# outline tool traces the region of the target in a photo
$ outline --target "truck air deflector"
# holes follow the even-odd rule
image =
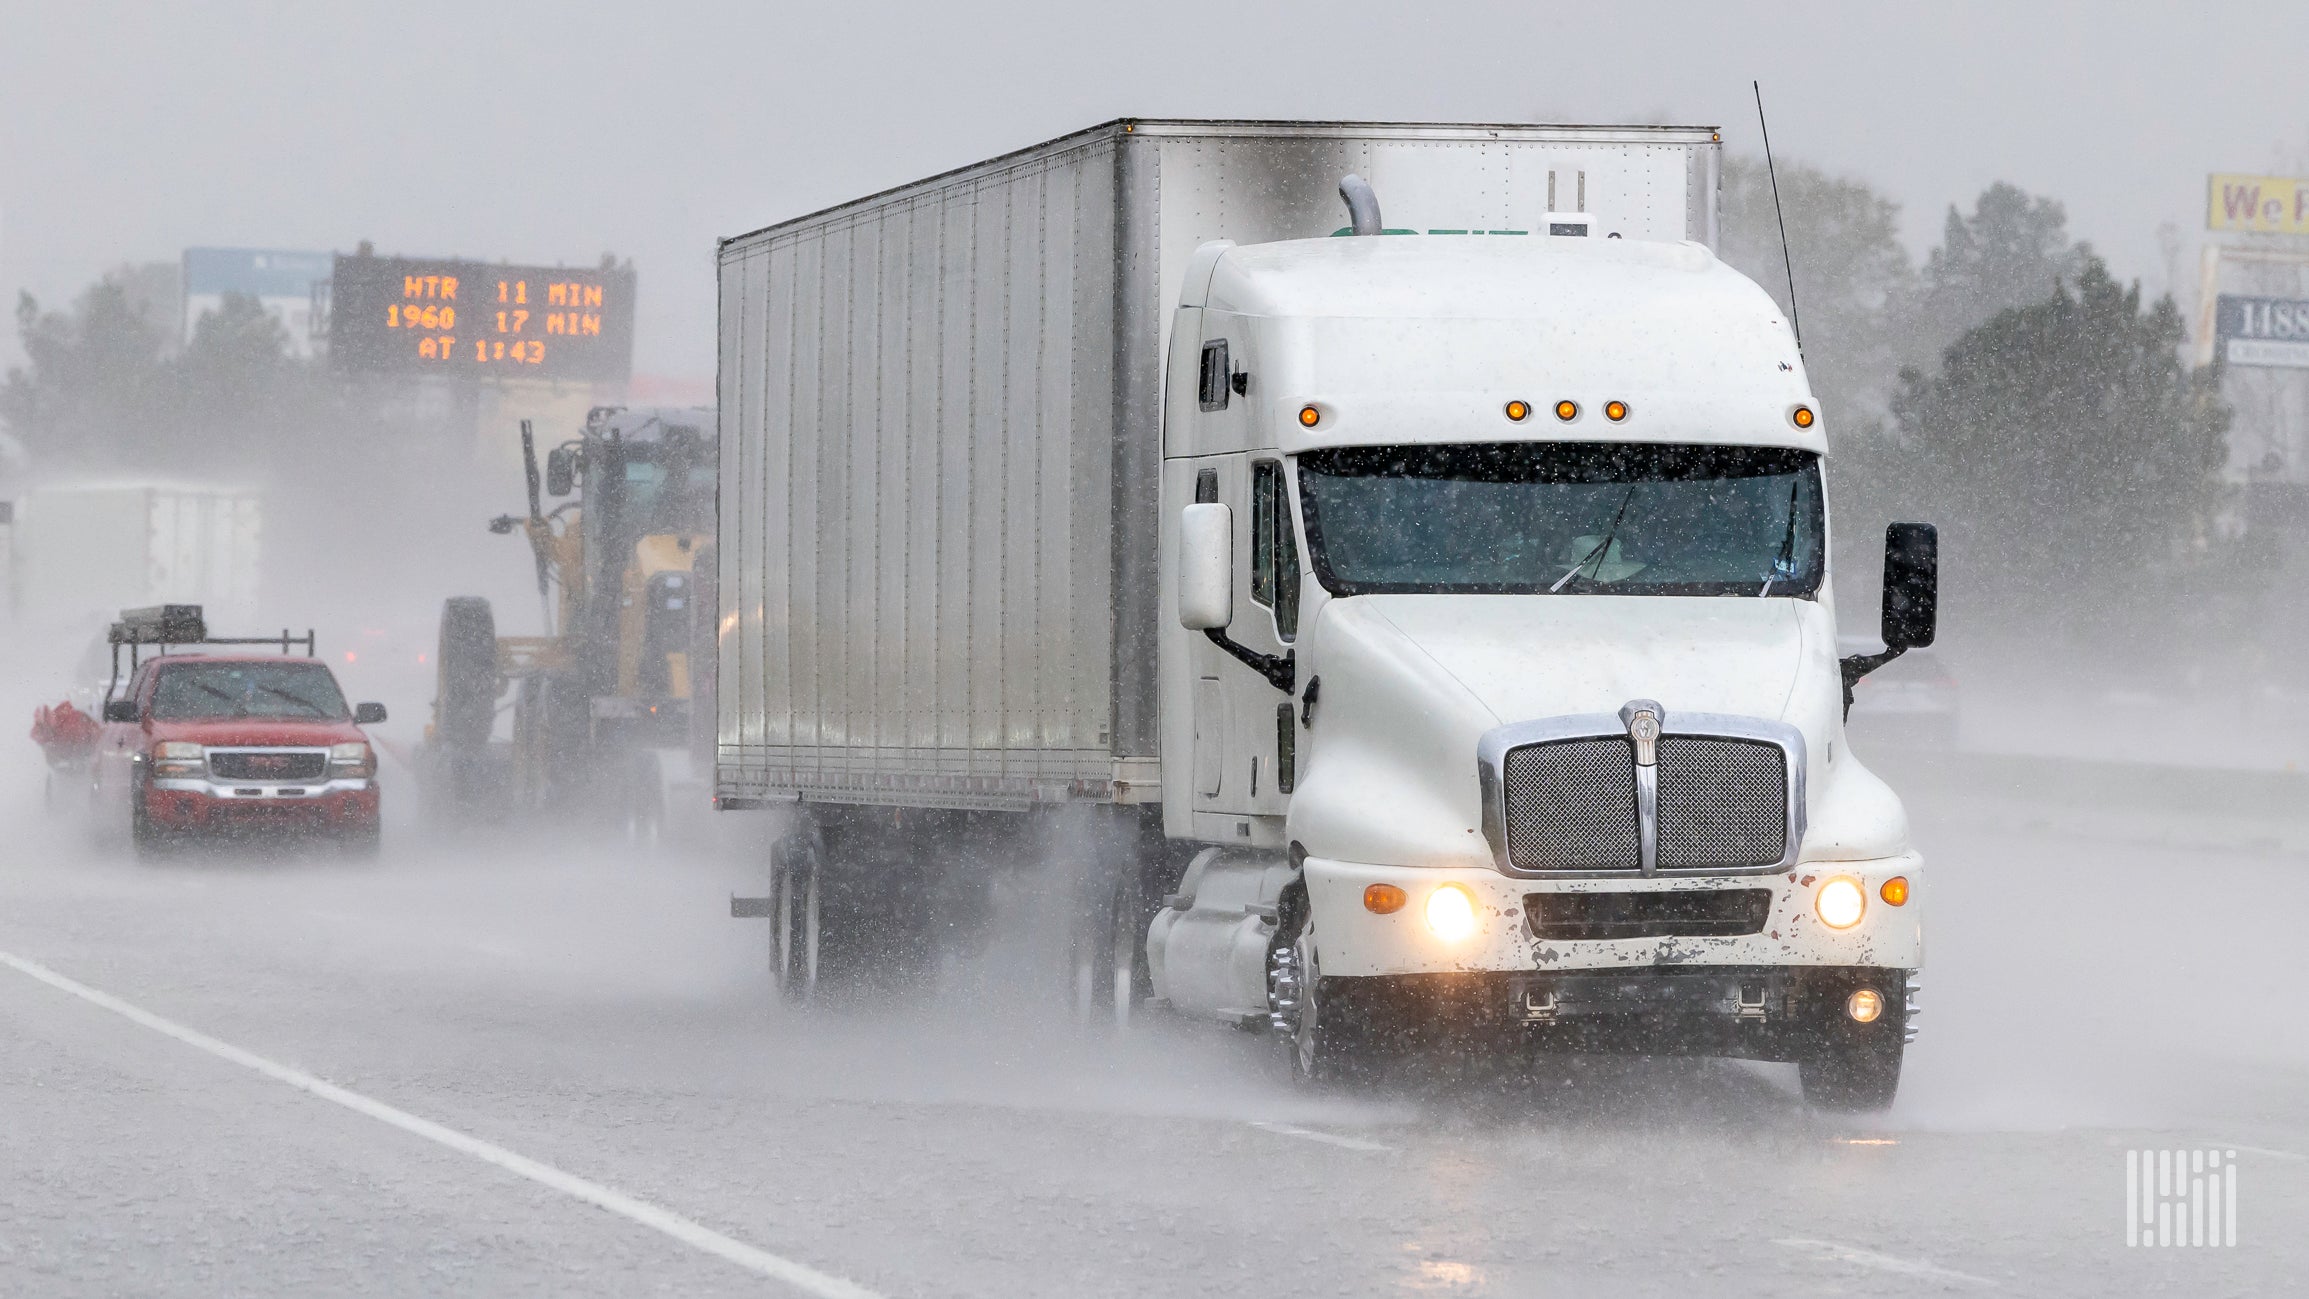
[[[1607,878],[1768,873],[1794,865],[1805,828],[1806,749],[1801,731],[1785,723],[1744,716],[1671,712],[1638,700],[1623,714],[1586,714],[1509,724],[1487,732],[1477,746],[1484,833],[1500,872],[1524,878]],[[1636,732],[1649,730],[1644,718],[1657,720],[1656,740]],[[1652,764],[1638,761],[1650,747]]]

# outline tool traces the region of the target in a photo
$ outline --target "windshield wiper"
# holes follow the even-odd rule
[[[315,702],[302,696],[280,688],[258,684],[255,689],[287,700],[308,710],[315,716],[322,717],[328,716],[328,712]]]
[[[1550,593],[1557,593],[1591,562],[1595,563],[1599,573],[1602,563],[1602,558],[1608,554],[1613,541],[1639,483],[1631,483],[1600,543],[1559,578],[1549,589]],[[1597,580],[1592,576],[1588,580]]]
[[[1759,598],[1768,596],[1775,581],[1783,575],[1793,576],[1793,549],[1795,538],[1797,518],[1799,479],[1792,479],[1786,527],[1782,543],[1774,562],[1772,574],[1768,575],[1758,593]]]

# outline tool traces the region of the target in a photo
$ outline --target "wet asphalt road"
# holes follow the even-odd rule
[[[634,855],[576,844],[432,841],[405,825],[377,863],[204,855],[149,865],[92,853],[71,826],[9,804],[0,879],[0,1202],[0,1294],[806,1294],[697,1243],[167,1035],[163,1021],[598,1188],[812,1274],[877,1295],[2278,1294],[2309,1273],[2309,1027],[2289,1007],[2309,893],[2309,856],[2226,823],[2132,807],[2044,812],[2014,797],[1917,796],[1918,833],[1932,861],[1926,1013],[1898,1106],[1868,1121],[1807,1113],[1784,1066],[1574,1059],[1527,1071],[1451,1063],[1367,1095],[1307,1098],[1281,1081],[1263,1042],[1227,1030],[1142,1021],[1126,1036],[1074,1027],[1025,934],[909,1005],[801,1015],[770,1003],[760,925],[726,919],[726,895],[757,883],[742,850]],[[2238,1150],[2238,1241],[2233,1251],[2126,1248],[2124,1151],[2150,1146]],[[144,1023],[39,979],[36,968],[159,1019]]]

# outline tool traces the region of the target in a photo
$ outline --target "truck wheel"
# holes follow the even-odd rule
[[[807,852],[782,846],[773,849],[771,973],[781,999],[791,1004],[806,1005],[817,999],[823,909],[818,870]]]
[[[170,845],[166,832],[149,820],[140,797],[131,806],[130,841],[135,854],[139,859],[150,860],[163,856]]]
[[[488,599],[480,597],[452,597],[445,601],[440,625],[436,735],[443,743],[465,747],[486,746],[494,726],[499,684],[494,616]]]
[[[1363,1017],[1345,1000],[1324,995],[1311,931],[1303,931],[1296,944],[1272,954],[1269,973],[1270,998],[1286,1029],[1289,1060],[1294,1080],[1305,1087],[1328,1087],[1368,1080],[1375,1064],[1372,1040]]]
[[[1874,1112],[1888,1108],[1895,1099],[1902,1067],[1904,1046],[1901,1030],[1895,1024],[1889,1032],[1872,1032],[1856,1041],[1840,1041],[1822,1045],[1799,1061],[1799,1078],[1804,1099],[1815,1108],[1837,1112]]]

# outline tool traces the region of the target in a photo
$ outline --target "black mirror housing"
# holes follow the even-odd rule
[[[546,489],[548,494],[558,497],[569,495],[574,488],[577,468],[577,448],[566,446],[552,449],[548,456],[546,470]]]
[[[1936,527],[1930,523],[1890,523],[1886,531],[1880,635],[1888,650],[1899,651],[1930,646],[1936,638],[1938,587],[1938,540]]]
[[[130,698],[108,700],[102,707],[102,720],[107,723],[123,723],[134,724],[141,720],[140,711],[135,700]]]
[[[358,725],[369,725],[385,722],[387,718],[387,710],[384,704],[377,702],[363,702],[355,705],[354,721]]]

